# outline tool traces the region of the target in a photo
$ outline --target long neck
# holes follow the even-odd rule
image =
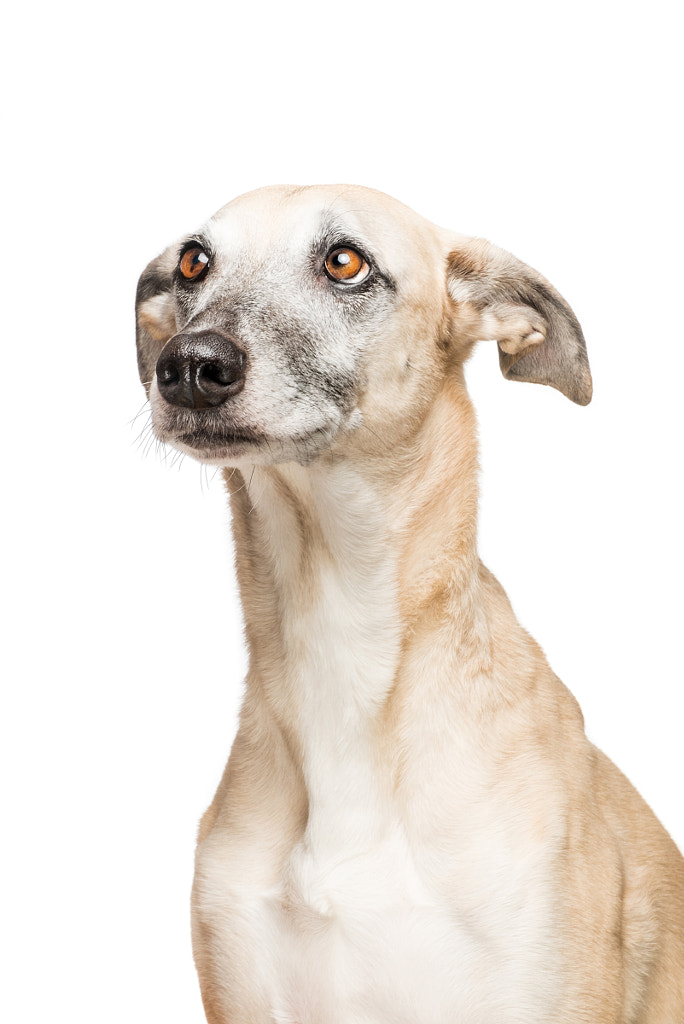
[[[305,467],[294,464],[256,468],[248,473],[230,475],[238,572],[252,667],[250,675],[274,709],[298,708],[289,727],[298,734],[311,714],[344,722],[372,718],[391,693],[408,640],[424,619],[448,615],[453,642],[471,648],[477,629],[479,576],[476,549],[477,470],[474,416],[462,386],[443,391],[411,438],[389,452],[326,456]]]
[[[442,392],[410,439],[387,452],[322,457],[311,464],[262,467],[230,477],[237,566],[250,653],[247,705],[255,701],[277,722],[306,791],[310,811],[307,832],[311,845],[335,855],[351,835],[362,845],[368,828],[382,829],[392,800],[387,798],[397,772],[397,731],[406,736],[421,715],[438,722],[445,695],[455,693],[453,673],[460,674],[465,692],[489,656],[487,625],[482,605],[480,568],[476,552],[477,471],[474,417],[463,388]]]

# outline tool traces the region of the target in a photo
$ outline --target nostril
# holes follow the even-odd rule
[[[162,384],[172,384],[177,383],[180,379],[180,375],[175,365],[168,363],[157,368],[157,375],[158,381]]]
[[[201,386],[204,384],[214,384],[220,386],[229,386],[237,381],[241,374],[241,361],[236,360],[232,363],[216,362],[203,363],[199,368],[198,377],[198,382]]]

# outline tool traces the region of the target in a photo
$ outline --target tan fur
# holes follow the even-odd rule
[[[542,351],[550,336],[563,348],[567,328],[527,304],[533,279],[561,303],[552,287],[527,268],[519,299],[506,290],[521,265],[500,251],[441,232],[380,193],[350,189],[346,196],[385,240],[395,223],[398,239],[383,242],[396,259],[400,294],[393,331],[370,351],[359,401],[361,427],[341,433],[312,463],[226,467],[250,665],[240,726],[223,779],[199,829],[192,939],[209,1024],[413,1021],[570,1024],[684,1024],[684,861],[668,835],[624,776],[587,740],[579,705],[550,669],[540,648],[517,622],[504,592],[476,555],[477,453],[475,417],[464,384],[463,363],[484,325],[497,325],[501,350],[514,361],[531,348],[540,353],[518,376],[557,386],[583,405],[592,394],[587,364],[559,371],[556,354]],[[376,1016],[372,983],[360,1003],[327,996],[339,958],[343,935],[353,933],[355,892],[377,862],[387,881],[388,915],[441,905],[454,917],[455,946],[473,961],[460,984],[471,1002],[454,1002],[454,1016],[408,1009],[411,994],[385,1017]],[[269,218],[275,202],[304,203],[307,191],[266,192],[239,200]],[[411,868],[396,872],[422,895],[392,896],[394,861],[384,850],[407,849]],[[341,694],[325,673],[346,646],[351,652],[349,681]],[[313,723],[320,722],[330,762],[310,761]],[[379,648],[377,687],[353,655]],[[338,864],[333,854],[359,827],[369,838]],[[290,981],[308,960],[313,965],[306,986]],[[384,984],[382,954],[378,952],[377,991]],[[359,766],[344,761],[346,747],[357,752]],[[375,824],[364,819],[364,807],[377,808]],[[357,864],[361,873],[353,884],[345,873]],[[376,938],[358,964],[380,947]],[[326,638],[310,632],[327,622]],[[485,277],[493,260],[498,278]],[[370,598],[383,593],[386,608]]]

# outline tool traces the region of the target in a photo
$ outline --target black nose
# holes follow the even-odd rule
[[[160,394],[170,404],[189,408],[204,409],[219,406],[242,389],[244,382],[245,353],[229,338],[217,333],[207,331],[175,335],[167,344],[158,359],[156,367],[157,381]]]

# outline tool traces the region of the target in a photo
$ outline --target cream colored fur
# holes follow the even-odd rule
[[[587,741],[578,704],[549,667],[541,650],[516,620],[504,591],[477,558],[477,462],[474,414],[464,386],[463,362],[479,336],[499,339],[503,359],[546,345],[550,318],[511,296],[502,283],[522,266],[496,248],[439,230],[388,197],[364,189],[263,190],[232,203],[213,220],[214,239],[238,238],[262,266],[273,246],[323,206],[332,207],[372,237],[395,278],[398,295],[382,330],[363,340],[357,402],[349,418],[330,426],[330,441],[311,458],[254,464],[249,452],[195,454],[226,465],[250,664],[239,728],[223,779],[200,827],[193,898],[193,942],[206,1013],[209,1024],[684,1024],[684,862],[668,835],[623,775]],[[143,302],[149,340],[170,315],[157,298]],[[588,401],[588,375],[580,369],[562,389]],[[153,384],[151,398],[159,435],[174,444]],[[525,366],[521,379],[543,379],[540,360]]]

